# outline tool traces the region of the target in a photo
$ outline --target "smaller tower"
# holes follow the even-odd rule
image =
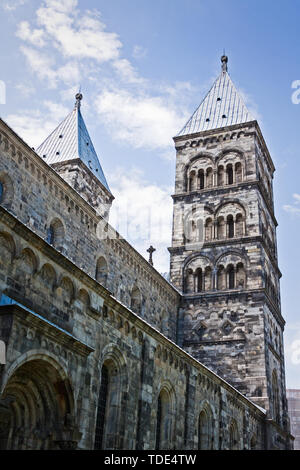
[[[52,167],[104,218],[108,219],[111,205],[114,198],[110,190],[104,174],[98,157],[88,132],[80,110],[83,97],[81,93],[77,93],[74,109],[70,113],[47,138],[37,149],[37,153]]]

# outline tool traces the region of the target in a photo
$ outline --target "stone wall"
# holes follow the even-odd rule
[[[176,328],[179,294],[136,250],[119,235],[79,193],[68,184],[31,149],[27,146],[13,133],[7,134],[9,128],[0,120],[0,182],[4,181],[4,205],[23,223],[27,225],[43,239],[47,239],[50,226],[58,234],[52,245],[94,279],[97,274],[97,261],[101,259],[106,267],[105,277],[100,271],[98,278],[111,292],[116,298],[129,307],[134,306],[132,302],[132,291],[137,292],[139,298],[135,309],[144,318],[174,340],[176,339]]]

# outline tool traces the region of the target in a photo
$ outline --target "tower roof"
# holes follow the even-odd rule
[[[36,150],[39,155],[49,164],[52,164],[69,160],[80,159],[90,170],[108,191],[110,190],[93,144],[88,132],[80,110],[80,103],[83,95],[79,92],[76,96],[76,102],[73,110],[46,139]]]
[[[235,87],[228,73],[227,68],[228,59],[224,54],[221,59],[222,65],[222,69],[220,74],[203,100],[178,135],[181,136],[233,125],[240,124],[254,120],[254,118],[248,110],[240,94]]]

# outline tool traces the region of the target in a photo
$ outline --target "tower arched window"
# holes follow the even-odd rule
[[[205,170],[199,170],[198,175],[199,187],[200,191],[202,189],[204,189],[205,184],[204,171]]]
[[[232,265],[228,265],[230,266],[227,269],[227,274],[228,284],[227,284],[229,289],[234,289],[235,285],[235,276],[234,267]]]
[[[211,188],[213,185],[213,172],[212,168],[208,168],[206,172],[206,186],[207,188]]]
[[[212,240],[213,238],[213,223],[211,218],[208,218],[205,223],[205,240],[208,241]]]
[[[222,265],[218,267],[217,276],[217,289],[220,290],[225,289],[226,287],[226,281],[225,270],[223,266]]]
[[[238,214],[237,213],[235,226],[236,230],[236,236],[238,237],[242,237],[244,234],[244,222],[242,214]]]
[[[226,169],[227,177],[227,184],[233,184],[233,169],[231,164],[229,164]]]
[[[207,291],[212,289],[212,270],[209,266],[205,268],[204,277],[204,290]]]
[[[240,182],[242,182],[242,166],[240,162],[237,162],[235,165],[235,179],[237,183]]]
[[[201,292],[203,289],[203,278],[202,269],[200,268],[198,268],[196,272],[196,288],[197,292]]]
[[[218,186],[223,186],[225,182],[224,179],[224,168],[223,166],[219,166],[218,169]]]
[[[228,238],[233,238],[234,236],[234,220],[232,215],[229,215],[227,218],[227,234]]]

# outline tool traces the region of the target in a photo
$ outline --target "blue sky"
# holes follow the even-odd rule
[[[209,89],[220,70],[220,57],[224,48],[229,58],[229,74],[246,100],[246,104],[258,120],[276,167],[274,186],[276,216],[279,224],[277,231],[280,269],[283,275],[281,282],[282,312],[286,322],[285,338],[287,387],[300,388],[300,325],[298,300],[300,252],[298,244],[300,223],[299,144],[300,104],[292,103],[292,83],[300,78],[299,58],[300,54],[299,27],[300,1],[242,0],[211,1],[191,0],[66,0],[62,3],[56,0],[0,0],[0,79],[6,83],[6,104],[0,104],[0,114],[32,147],[40,144],[73,107],[75,94],[80,85],[83,95],[82,112],[108,181],[116,200],[111,222],[115,225],[119,213],[127,213],[129,222],[118,228],[143,255],[150,243],[155,245],[154,261],[158,271],[168,271],[168,258],[166,247],[170,245],[172,207],[171,193],[174,187],[175,153],[172,138],[178,132]]]

